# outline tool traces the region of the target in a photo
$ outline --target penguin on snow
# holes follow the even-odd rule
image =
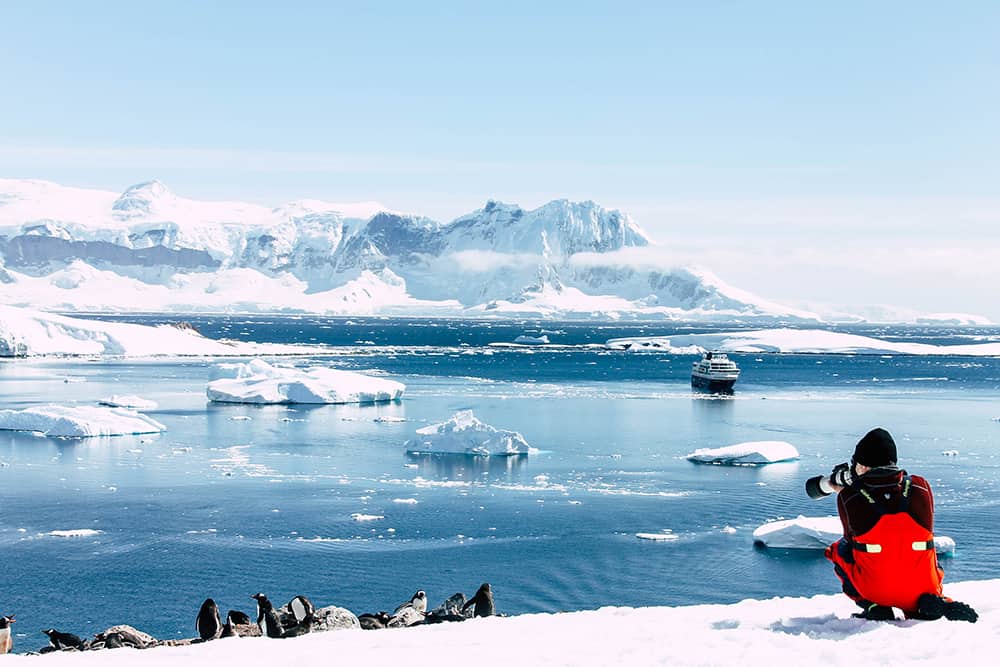
[[[270,638],[283,638],[284,632],[279,617],[268,598],[262,593],[256,593],[250,597],[257,601],[258,609],[257,623],[261,628],[261,633]]]
[[[10,653],[13,647],[13,640],[11,632],[11,624],[15,621],[14,614],[7,616],[0,616],[0,655]]]
[[[52,647],[57,650],[77,650],[82,651],[86,649],[86,644],[81,638],[74,634],[60,632],[54,629],[46,629],[41,632],[48,636]]]
[[[212,598],[208,598],[203,603],[199,611],[196,621],[196,629],[201,640],[206,641],[218,638],[222,631],[222,624],[217,606],[215,602]]]

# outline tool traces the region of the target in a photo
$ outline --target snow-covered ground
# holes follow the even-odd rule
[[[246,356],[262,354],[303,354],[317,349],[303,346],[289,345],[259,344],[246,342],[212,340],[201,335],[192,329],[167,325],[154,327],[128,323],[102,321],[56,315],[28,309],[0,305],[0,356],[81,355],[97,355],[135,357],[152,356]]]
[[[3,656],[7,664],[101,665],[215,667],[220,664],[251,666],[334,664],[377,666],[468,664],[478,667],[508,667],[513,663],[551,667],[761,665],[814,664],[829,667],[865,665],[994,665],[1000,632],[1000,579],[946,584],[944,593],[972,605],[980,615],[979,622],[919,621],[871,622],[850,617],[858,608],[843,595],[745,600],[737,604],[634,608],[604,608],[592,611],[483,618],[457,623],[371,631],[349,630],[312,634],[290,639],[234,638],[187,646],[50,654],[42,658],[13,655]]]
[[[0,305],[0,356],[76,355],[143,356],[226,356],[299,355],[313,353],[322,348],[316,346],[265,344],[234,341],[219,341],[206,338],[192,330],[173,326],[150,326],[55,315],[35,310]],[[635,352],[664,352],[676,354],[698,354],[707,349],[728,352],[765,353],[890,354],[1000,356],[1000,343],[993,342],[956,345],[937,345],[893,342],[865,336],[814,329],[790,329],[782,328],[678,335],[667,337],[631,337],[592,342],[613,349]],[[498,342],[497,346],[513,346]]]
[[[608,348],[641,352],[655,351],[689,354],[707,350],[743,353],[801,353],[943,355],[1000,356],[1000,343],[993,342],[956,345],[937,345],[888,341],[866,336],[815,329],[800,329],[780,328],[742,331],[676,335],[665,337],[634,337],[610,339],[605,343]]]
[[[726,283],[707,268],[680,261],[668,246],[660,246],[626,214],[588,201],[555,200],[530,211],[497,201],[443,224],[423,216],[392,212],[376,202],[341,204],[304,199],[272,208],[239,201],[199,201],[180,196],[156,180],[133,185],[121,193],[66,187],[44,180],[0,179],[0,303],[59,311],[303,313],[429,316],[683,319],[687,320],[778,319],[785,321],[880,321],[989,323],[984,316],[960,313],[929,313],[891,306],[864,306],[866,317],[840,307],[794,308]]]

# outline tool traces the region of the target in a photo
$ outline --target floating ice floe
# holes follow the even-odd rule
[[[532,345],[549,344],[550,341],[547,335],[538,336],[520,335],[514,340],[515,343],[520,344]]]
[[[54,530],[45,534],[48,536],[54,537],[71,538],[90,537],[102,534],[103,531],[92,529],[76,529],[72,530]]]
[[[88,406],[73,406],[44,405],[18,410],[0,410],[0,430],[31,431],[54,437],[83,437],[123,435],[166,432],[166,426],[147,416],[130,409]]]
[[[673,533],[668,529],[658,533],[636,533],[635,536],[640,539],[655,541],[674,541],[680,538],[678,535]]]
[[[158,407],[157,402],[132,395],[113,395],[98,402],[99,406],[128,408],[140,410],[152,410]]]
[[[272,365],[258,359],[245,363],[219,365],[214,371],[217,378],[207,385],[207,395],[210,401],[224,403],[285,404],[297,403],[318,404],[366,403],[385,402],[401,399],[406,386],[396,381],[368,376],[359,373],[322,367],[314,367],[302,370],[293,368]]]
[[[476,419],[471,410],[456,412],[448,421],[418,429],[416,438],[409,440],[405,443],[406,451],[413,454],[459,454],[485,456],[498,456],[525,455],[533,451],[521,434],[517,432],[497,429]]]
[[[795,447],[789,443],[782,441],[751,441],[718,448],[700,448],[685,457],[693,462],[723,465],[758,465],[793,460],[799,458],[799,453]]]
[[[754,530],[753,537],[755,542],[770,548],[799,549],[824,549],[843,536],[842,525],[838,516],[816,517],[808,517],[800,516],[795,519],[781,520],[767,523]],[[952,538],[944,536],[934,536],[935,550],[941,554],[950,554],[954,552],[956,544]]]

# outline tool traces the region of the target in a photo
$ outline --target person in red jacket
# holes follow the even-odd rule
[[[867,433],[857,444],[850,466],[850,483],[846,486],[831,485],[837,493],[838,511],[845,536],[831,545],[825,551],[843,585],[843,591],[863,609],[855,616],[872,620],[895,620],[894,607],[902,610],[905,618],[932,620],[943,618],[976,622],[978,615],[969,605],[942,596],[943,570],[939,567],[933,539],[934,501],[930,485],[924,477],[909,474],[897,467],[897,450],[893,438],[885,429],[877,428]]]

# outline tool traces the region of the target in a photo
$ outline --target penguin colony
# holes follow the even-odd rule
[[[95,635],[93,639],[85,640],[74,634],[48,629],[41,631],[49,638],[49,645],[31,653],[41,654],[62,651],[76,651],[127,648],[143,649],[164,645],[183,645],[231,637],[246,637],[289,638],[312,632],[340,629],[359,628],[367,630],[406,627],[427,624],[461,621],[471,618],[496,615],[491,585],[484,582],[470,599],[460,592],[454,594],[437,607],[428,611],[426,591],[419,590],[409,600],[401,604],[391,613],[384,611],[355,615],[346,609],[333,606],[316,609],[307,597],[299,595],[277,609],[264,593],[256,593],[249,597],[255,601],[257,609],[256,621],[239,610],[228,610],[224,623],[216,602],[210,597],[202,603],[195,620],[196,638],[178,640],[159,640],[128,625],[117,625]],[[0,655],[13,651],[11,624],[15,622],[15,614],[0,617]]]

